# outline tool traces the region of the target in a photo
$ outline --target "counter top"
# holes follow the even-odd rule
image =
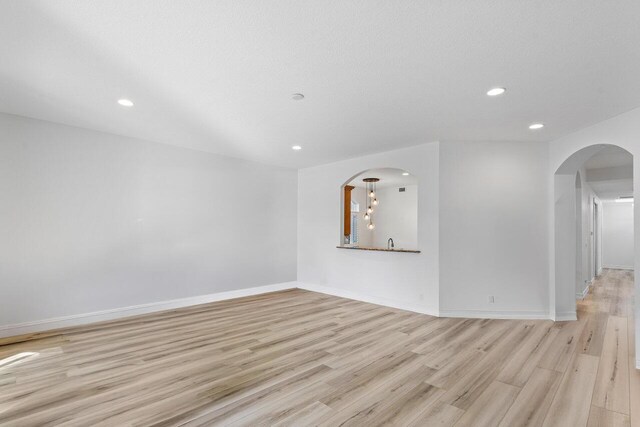
[[[420,253],[422,252],[418,250],[398,249],[375,248],[366,247],[346,246],[336,246],[337,248],[344,249],[354,250],[377,251],[386,252],[409,253]]]

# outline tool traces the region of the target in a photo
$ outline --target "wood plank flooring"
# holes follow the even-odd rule
[[[571,322],[437,318],[301,290],[284,291],[23,337],[21,342],[0,341],[0,395],[0,426],[136,426],[140,425],[175,426],[505,426],[640,426],[640,372],[635,371],[633,349],[632,271],[606,270],[595,282],[589,297],[579,303],[579,321]]]

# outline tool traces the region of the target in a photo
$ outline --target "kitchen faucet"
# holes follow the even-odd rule
[[[391,250],[394,249],[394,243],[392,238],[389,238],[387,243],[387,247],[388,251],[390,248]]]

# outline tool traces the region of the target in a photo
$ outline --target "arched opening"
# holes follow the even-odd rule
[[[551,294],[552,316],[557,320],[577,320],[576,301],[582,299],[588,293],[591,283],[601,272],[603,268],[633,268],[633,261],[626,267],[618,265],[614,262],[603,263],[602,222],[607,210],[602,208],[603,204],[620,205],[616,202],[627,202],[626,215],[630,218],[628,227],[620,232],[626,241],[633,242],[633,222],[632,215],[633,187],[633,156],[627,151],[615,145],[601,144],[586,147],[574,153],[561,164],[554,174],[554,287]],[[628,259],[633,259],[633,246],[617,240],[608,246],[609,253],[622,251]]]

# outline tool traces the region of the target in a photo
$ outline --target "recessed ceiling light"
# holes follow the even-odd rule
[[[407,172],[403,172],[402,174],[403,176],[407,176],[410,174]]]
[[[131,100],[127,99],[120,99],[116,102],[122,106],[128,107],[132,107],[134,104]]]
[[[534,123],[529,126],[529,129],[534,130],[540,129],[544,127],[544,124],[540,123]]]
[[[505,94],[506,89],[501,87],[497,87],[489,90],[487,93],[488,96],[495,96],[502,95],[504,92]]]
[[[295,93],[290,97],[294,100],[299,101],[304,99],[306,97],[303,94],[299,93]]]
[[[293,150],[297,151],[302,149],[302,147],[298,145],[295,145],[291,147]]]

